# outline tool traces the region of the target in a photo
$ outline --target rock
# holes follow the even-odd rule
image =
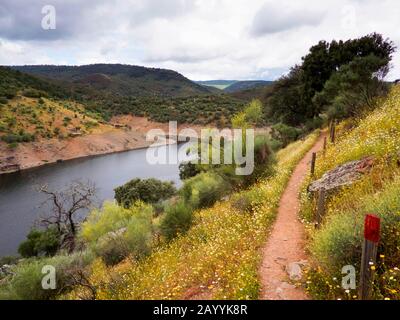
[[[363,174],[368,173],[374,164],[374,157],[368,157],[361,160],[349,162],[338,167],[333,170],[326,173],[322,176],[322,178],[314,182],[309,186],[308,190],[311,192],[316,192],[324,188],[327,191],[343,186],[352,184],[359,180],[363,175]]]
[[[12,270],[12,268],[13,266],[5,264],[6,265],[0,266],[0,278],[3,278],[14,274]]]
[[[290,280],[295,281],[300,281],[302,278],[302,265],[298,262],[293,262],[295,263],[291,263],[286,266],[286,272],[288,273]]]

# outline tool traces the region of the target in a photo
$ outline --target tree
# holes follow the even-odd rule
[[[22,257],[26,258],[45,255],[46,256],[54,256],[57,252],[60,247],[60,235],[55,228],[49,228],[45,230],[32,229],[27,236],[27,240],[23,242],[19,245],[18,252]]]
[[[131,207],[136,201],[140,200],[147,203],[156,203],[162,200],[167,199],[171,197],[176,193],[176,189],[173,184],[173,182],[163,182],[153,178],[147,180],[135,179],[130,181],[124,185],[119,187],[115,189],[115,199],[117,200],[118,204],[126,208]]]
[[[321,41],[316,45],[310,48],[310,52],[302,59],[302,64],[294,67],[288,75],[284,76],[275,83],[271,93],[265,101],[267,111],[267,115],[271,116],[276,120],[281,121],[290,125],[299,125],[310,119],[317,119],[324,110],[325,105],[315,97],[324,89],[327,82],[330,79],[344,67],[355,61],[359,66],[363,63],[369,64],[367,69],[370,77],[376,73],[384,74],[384,69],[388,67],[395,49],[393,42],[382,37],[382,35],[374,33],[358,39],[343,41],[333,41],[329,43]],[[372,63],[367,57],[373,56],[384,64],[376,63]],[[355,80],[362,81],[367,78],[363,74]],[[357,69],[361,72],[361,67]]]
[[[39,191],[48,197],[44,203],[50,205],[50,214],[40,218],[39,224],[46,229],[55,229],[60,238],[60,248],[64,248],[71,252],[75,249],[75,241],[79,226],[79,214],[91,208],[96,192],[96,187],[91,182],[83,183],[79,181],[73,183],[65,189],[60,191],[51,191],[47,185],[41,187]]]
[[[358,57],[348,64],[341,67],[338,72],[334,73],[330,79],[326,83],[323,90],[314,96],[313,103],[321,109],[328,110],[330,117],[339,118],[356,115],[364,109],[371,109],[374,107],[376,98],[383,95],[388,91],[388,87],[383,81],[389,70],[387,59],[382,59],[372,54],[366,57]]]
[[[288,124],[297,125],[303,122],[306,118],[311,116],[306,104],[303,101],[304,84],[303,83],[303,71],[300,66],[296,66],[291,69],[290,73],[286,76],[281,77],[275,84],[273,88],[273,92],[268,96],[266,101],[267,109],[266,113],[268,117],[272,118],[273,121],[281,121]]]

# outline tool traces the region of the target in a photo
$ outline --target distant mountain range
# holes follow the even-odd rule
[[[240,81],[236,80],[210,80],[208,81],[196,81],[196,83],[201,85],[205,87],[211,87],[216,88],[223,91],[227,93],[232,93],[236,92],[250,89],[254,88],[263,87],[273,84],[273,81],[255,80]]]
[[[99,91],[116,95],[127,96],[147,96],[170,97],[179,97],[213,93],[212,89],[200,85],[191,81],[177,72],[170,70],[118,64],[92,64],[94,65],[75,66],[31,65],[23,66],[13,66],[12,68],[16,70],[50,80],[56,81],[79,91],[87,89]]]

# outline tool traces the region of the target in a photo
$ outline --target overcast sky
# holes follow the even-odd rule
[[[286,72],[293,64],[299,63],[310,47],[320,40],[345,39],[357,37],[374,32],[378,32],[391,39],[400,47],[400,1],[395,0],[238,0],[60,0],[0,0],[0,65],[29,64],[59,64],[78,65],[94,63],[123,63],[173,69],[194,80],[223,79],[258,79],[273,80]],[[46,5],[53,5],[56,10],[56,30],[43,30],[41,26],[43,17],[42,8]],[[390,79],[400,78],[400,53],[395,53]]]

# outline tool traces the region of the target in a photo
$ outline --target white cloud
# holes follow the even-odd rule
[[[3,0],[0,4],[0,64],[30,64],[34,63],[81,64],[100,62],[116,62],[174,69],[193,79],[214,79],[218,78],[239,79],[274,79],[300,61],[311,46],[321,40],[345,39],[357,37],[376,31],[391,39],[400,47],[399,21],[400,3],[395,0],[328,0],[324,1],[310,0],[296,1],[234,0],[106,0],[80,1],[54,1],[59,19],[58,31],[51,35],[35,29],[40,23],[37,13],[39,1],[34,5],[25,0]],[[390,79],[400,78],[400,56],[396,53]]]

